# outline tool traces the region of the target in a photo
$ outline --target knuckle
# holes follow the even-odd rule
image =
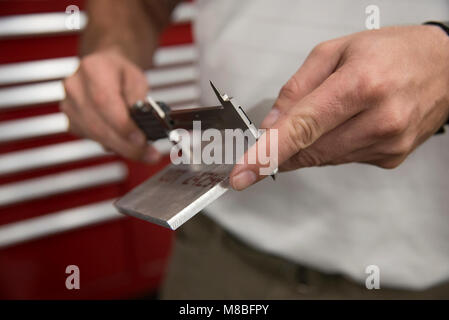
[[[101,131],[100,127],[92,123],[87,123],[88,132],[88,136],[93,139],[102,142],[104,137],[105,139],[103,140],[107,141],[108,139],[108,134],[102,130]]]
[[[101,147],[102,147],[105,152],[114,152],[114,150],[110,147],[107,145],[103,143],[99,143]]]
[[[290,118],[289,129],[289,140],[290,148],[296,151],[304,149],[311,145],[316,139],[318,136],[319,129],[318,128],[318,124],[315,119],[311,116],[296,115]]]
[[[68,120],[71,121],[77,120],[80,116],[76,109],[75,109],[71,103],[66,100],[63,100],[59,105],[59,110],[63,113],[64,113]]]
[[[384,162],[380,162],[380,164],[378,166],[384,169],[394,169],[398,167],[396,166],[400,165],[394,161],[382,161]]]
[[[81,127],[77,126],[74,122],[70,121],[69,120],[68,128],[68,132],[79,137],[85,137],[84,131]]]
[[[82,125],[85,130],[88,137],[101,143],[111,141],[113,141],[113,137],[110,132],[99,119],[94,119],[86,118],[83,123]]]
[[[145,97],[148,91],[148,87],[146,83],[141,81],[133,81],[132,84],[126,86],[124,90],[124,96],[126,103],[130,106],[134,104],[139,100],[141,100],[145,99]]]
[[[118,151],[120,154],[122,156],[126,158],[134,160],[138,160],[142,159],[144,153],[144,149],[142,148],[135,147],[131,145],[126,148],[122,148]]]
[[[108,94],[104,91],[102,90],[100,90],[94,94],[92,98],[94,104],[98,107],[106,107],[106,106],[109,102],[109,98]]]
[[[320,43],[313,48],[312,50],[312,54],[319,55],[324,55],[326,56],[332,53],[333,49],[333,42],[331,41],[327,41]]]
[[[74,126],[73,122],[69,121],[67,128],[67,130],[68,132],[73,134],[77,134],[79,130]]]
[[[279,97],[284,97],[288,99],[293,99],[298,96],[300,95],[300,87],[297,80],[297,77],[293,76],[282,86],[282,87],[279,94]]]
[[[79,64],[79,68],[83,71],[89,71],[92,64],[95,63],[96,58],[95,54],[91,54],[82,58]]]
[[[132,77],[137,81],[141,83],[142,82],[146,82],[146,78],[147,79],[145,75],[140,68],[135,65],[132,63],[126,60],[125,59],[125,64],[124,68],[126,68],[130,76]]]
[[[325,165],[325,162],[320,153],[316,151],[309,148],[300,151],[299,152],[295,158],[297,167],[310,167],[321,166]]]
[[[75,95],[76,91],[76,81],[74,76],[72,76],[65,79],[64,78],[63,85],[64,89],[67,97],[72,97]]]
[[[404,139],[404,140],[397,144],[393,153],[395,155],[399,156],[403,156],[409,154],[413,146],[413,143],[408,139]]]
[[[379,125],[378,129],[381,136],[386,137],[396,136],[402,134],[406,130],[408,123],[408,116],[403,112],[397,108],[390,108],[390,110],[384,115],[383,119]]]
[[[118,132],[122,135],[130,133],[134,128],[134,127],[129,116],[126,115],[128,114],[120,114],[114,119],[115,121],[114,126]]]
[[[352,162],[354,162],[353,159],[349,159],[346,157],[340,157],[342,158],[333,159],[327,162],[326,164],[329,165],[337,165],[344,164]]]
[[[376,74],[372,72],[369,69],[364,72],[363,71],[358,75],[356,83],[356,87],[355,89],[364,100],[376,100],[381,99],[387,95],[389,87],[385,81],[382,81],[382,78],[377,76]]]
[[[68,102],[65,100],[63,100],[59,105],[59,110],[65,114],[66,114],[67,117],[70,118],[69,113],[70,113],[69,111],[70,107]]]
[[[395,158],[386,159],[381,161],[379,161],[376,163],[374,164],[381,168],[385,169],[389,169],[389,170],[397,168],[403,161],[403,160],[404,159],[395,157]]]
[[[409,154],[413,148],[414,144],[414,139],[413,139],[409,137],[404,137],[400,139],[390,147],[386,148],[387,149],[383,152],[392,156],[405,156]]]

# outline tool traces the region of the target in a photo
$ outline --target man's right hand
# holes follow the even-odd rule
[[[64,81],[66,97],[60,104],[61,110],[69,117],[70,131],[75,134],[95,140],[101,144],[107,149],[112,150],[124,157],[151,163],[157,162],[161,156],[155,148],[147,144],[144,134],[138,128],[129,116],[128,108],[137,101],[145,98],[148,90],[148,85],[146,77],[138,67],[122,55],[119,50],[110,48],[92,53],[82,58],[78,70]]]

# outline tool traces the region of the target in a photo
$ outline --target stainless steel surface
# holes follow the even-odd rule
[[[107,221],[123,218],[124,216],[118,213],[113,206],[113,200],[109,200],[100,202],[94,204],[78,207],[33,218],[0,226],[0,248],[4,248],[20,244],[29,241],[75,229]]]
[[[66,57],[62,58],[49,59],[27,62],[22,62],[0,65],[0,85],[8,85],[21,83],[51,80],[64,78],[75,71],[79,63],[79,59],[76,57]]]
[[[199,90],[196,84],[190,84],[186,85],[180,85],[172,88],[156,89],[152,91],[152,96],[155,100],[162,101],[166,102],[170,104],[175,104],[186,101],[197,101],[199,97]]]
[[[223,194],[229,189],[228,178],[234,164],[203,164],[170,164],[163,170],[118,200],[115,204],[120,212],[146,220],[174,230],[180,226]],[[215,112],[222,128],[239,128],[246,132],[248,128],[256,141],[258,135],[258,131],[237,102],[225,95],[221,95],[211,82],[213,90],[223,108],[216,108],[211,112]],[[202,120],[200,111],[197,120]],[[195,109],[190,111],[195,113]]]
[[[147,72],[146,73],[148,81],[151,87],[164,86],[173,85],[177,83],[182,83],[193,82],[198,79],[197,67],[193,65],[193,61],[191,65],[179,66],[169,68],[153,69]]]
[[[64,89],[61,81],[49,81],[40,83],[17,86],[10,88],[0,88],[0,109],[4,109],[22,107],[29,107],[40,104],[47,103],[54,103],[64,99],[65,95]],[[175,104],[187,101],[196,101],[199,96],[199,90],[195,84],[186,84],[165,88],[154,89],[152,92],[152,97],[157,100],[165,101],[170,104]]]
[[[68,123],[67,117],[62,113],[55,113],[57,114],[52,114],[23,119],[0,122],[0,143],[24,139],[28,139],[48,135],[62,133],[67,131]],[[162,149],[165,153],[168,149],[166,142],[156,141],[156,146],[160,145]],[[182,109],[188,106],[181,105]]]
[[[53,103],[65,98],[61,81],[48,81],[61,79],[73,73],[78,66],[79,60],[76,56],[27,62],[13,63],[0,66],[0,86],[26,84],[20,86],[0,88],[0,109],[15,108],[24,108],[44,103]],[[0,206],[7,205],[103,184],[119,182],[127,177],[127,167],[122,163],[115,162],[110,164],[91,167],[0,185]],[[197,79],[197,70],[194,64],[198,55],[195,47],[189,44],[164,47],[157,50],[153,58],[155,68],[146,72],[147,77],[154,91],[155,96],[182,107],[191,106],[198,96],[198,91],[191,84]],[[90,205],[70,209],[0,226],[0,249],[46,236],[113,219],[124,218],[113,207],[113,199]],[[101,146],[91,141],[82,140],[8,153],[0,156],[0,175],[3,175],[104,155],[105,153]],[[6,38],[29,37],[78,32],[77,30],[68,30],[65,26],[66,13],[60,12],[47,14],[31,14],[0,17],[0,39]],[[63,114],[59,113],[30,118],[0,122],[0,142],[5,142],[67,131],[67,119]],[[195,14],[195,6],[192,2],[180,4],[172,14],[172,23],[189,22]],[[167,140],[158,140],[153,144],[160,150],[167,152],[171,145]],[[81,12],[81,30],[86,25],[87,16]]]
[[[53,34],[78,32],[78,30],[71,30],[66,27],[66,20],[68,16],[65,12],[56,12],[54,13],[40,13],[36,14],[14,15],[0,18],[0,38],[39,35]],[[83,29],[87,22],[87,16],[82,12],[80,12],[80,29]]]
[[[0,38],[43,35],[76,32],[83,30],[87,23],[87,16],[84,12],[80,11],[80,30],[71,30],[66,27],[66,20],[68,16],[65,12],[43,13],[32,14],[14,15],[0,18]],[[176,7],[171,18],[172,23],[185,23],[191,21],[194,17],[196,13],[196,9],[194,3],[182,3]]]
[[[161,48],[156,51],[153,57],[153,64],[156,66],[163,66],[175,64],[183,64],[192,62],[198,60],[198,52],[195,46],[190,44],[184,45],[179,45]]]
[[[55,144],[53,145],[12,152],[0,155],[0,175],[10,174],[22,171],[30,170],[57,165],[65,163],[103,156],[107,154],[101,145],[91,140],[79,140],[68,142]]]
[[[47,103],[55,103],[65,98],[65,92],[61,81],[48,81],[35,84],[30,84],[12,87],[0,88],[0,109],[24,107]]]
[[[20,202],[62,193],[101,185],[110,183],[119,182],[126,178],[127,172],[126,166],[120,162],[112,162],[114,163],[67,171],[62,173],[47,175],[43,177],[30,179],[23,181],[5,184],[0,187],[0,206],[4,206]]]
[[[37,61],[5,64],[0,66],[0,85],[8,85],[60,79],[64,78],[75,72],[79,64],[79,59],[75,57],[48,59]],[[156,63],[155,68],[146,72],[147,78],[152,87],[172,85],[179,83],[185,83],[197,80],[197,68],[193,64],[194,60],[186,61],[182,55],[176,58],[184,65],[177,65],[170,67],[167,65],[160,69]],[[164,49],[158,49],[161,51],[162,61],[164,58]],[[176,64],[176,60],[171,63]],[[179,49],[184,51],[184,48]]]
[[[60,133],[67,131],[68,125],[68,120],[64,113],[54,113],[56,114],[51,114],[16,120],[0,122],[0,142],[4,142],[13,141],[21,139],[27,139],[42,136]]]
[[[176,7],[173,13],[172,14],[172,22],[177,23],[183,23],[188,22],[193,20],[195,16],[197,11],[196,10],[195,4],[191,2],[183,2],[176,6]]]
[[[170,164],[163,170],[136,188],[116,202],[115,205],[120,212],[164,226],[174,230],[176,229],[189,219],[228,190],[228,185],[227,178],[233,165],[176,165]]]

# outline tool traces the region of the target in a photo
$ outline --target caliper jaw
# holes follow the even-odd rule
[[[229,189],[228,178],[234,164],[202,164],[170,164],[159,172],[115,202],[116,208],[122,213],[146,220],[174,230],[180,226],[223,194]],[[202,130],[213,128],[220,130],[233,129],[250,130],[255,142],[259,136],[259,132],[238,103],[233,99],[224,94],[222,95],[211,82],[212,87],[221,105],[215,107],[172,109],[163,103],[154,101],[151,97],[147,97],[145,101],[136,103],[131,109],[130,114],[132,118],[150,141],[169,137],[172,130],[180,128],[189,130],[193,128],[193,121],[200,120]]]

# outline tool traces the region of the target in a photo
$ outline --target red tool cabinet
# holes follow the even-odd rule
[[[67,121],[58,108],[58,102],[64,95],[60,79],[73,72],[78,62],[76,57],[79,32],[64,28],[65,9],[69,5],[78,5],[82,15],[83,1],[48,0],[2,0],[0,4],[0,299],[73,299],[134,298],[155,294],[163,276],[170,250],[173,234],[169,230],[132,218],[120,215],[112,207],[113,200],[162,168],[168,161],[152,166],[127,161],[105,151],[96,143],[70,135],[65,130]],[[175,105],[192,104],[197,98],[195,58],[196,52],[192,42],[190,21],[195,8],[190,1],[181,5],[174,14],[173,23],[160,38],[161,46],[155,56],[155,68],[147,73],[154,95]],[[65,285],[67,265],[77,265],[80,270],[80,290],[68,290]]]

